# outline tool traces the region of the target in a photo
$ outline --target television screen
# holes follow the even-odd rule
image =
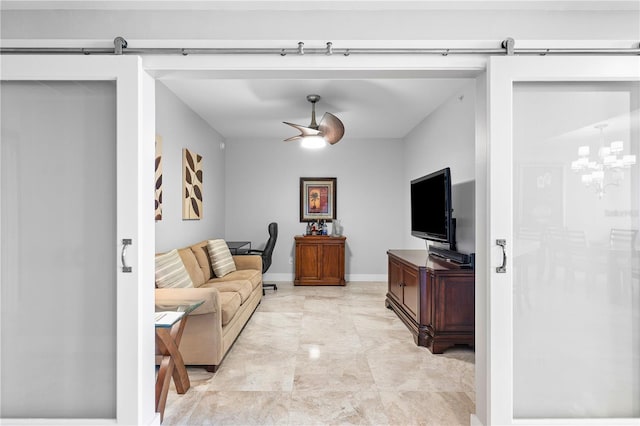
[[[451,188],[450,169],[446,168],[411,181],[411,235],[421,238],[441,242],[450,242],[451,232]]]

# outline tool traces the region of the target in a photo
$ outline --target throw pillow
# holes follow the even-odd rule
[[[207,244],[208,252],[210,257],[213,270],[217,277],[222,277],[231,272],[236,271],[236,266],[230,251],[226,243],[223,239],[218,239],[214,240],[209,240]]]
[[[158,288],[185,288],[194,287],[191,279],[180,257],[177,248],[169,252],[155,257],[155,274],[156,284]]]

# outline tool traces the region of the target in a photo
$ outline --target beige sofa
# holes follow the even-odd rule
[[[254,255],[233,256],[237,270],[222,277],[216,277],[212,270],[207,249],[207,240],[188,247],[177,250],[194,284],[194,288],[155,288],[156,306],[160,308],[173,306],[188,301],[205,300],[204,304],[189,315],[179,348],[186,365],[202,365],[210,371],[215,371],[260,302],[262,295],[262,261],[260,256]]]

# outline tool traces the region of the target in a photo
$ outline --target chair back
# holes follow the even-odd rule
[[[610,232],[610,248],[613,250],[622,250],[626,251],[631,250],[632,252],[635,248],[635,246],[638,230],[632,229],[620,229],[612,228]]]
[[[271,265],[272,261],[272,254],[276,243],[278,232],[278,223],[273,222],[268,225],[269,238],[266,244],[262,254],[262,272],[265,273]]]

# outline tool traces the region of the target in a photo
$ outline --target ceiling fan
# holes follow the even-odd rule
[[[302,133],[287,139],[284,142],[301,140],[302,146],[310,148],[320,148],[328,143],[332,145],[340,141],[344,134],[344,125],[336,116],[326,111],[318,125],[316,122],[315,109],[315,105],[321,98],[319,95],[311,94],[305,98],[312,104],[312,111],[311,122],[308,127],[287,122],[282,122],[299,130]]]

